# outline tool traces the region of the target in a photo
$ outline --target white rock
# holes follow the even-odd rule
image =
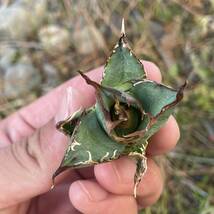
[[[20,38],[24,37],[30,33],[31,32],[31,28],[28,27],[29,23],[29,17],[28,11],[20,7],[16,7],[12,6],[14,7],[2,7],[0,10],[0,29],[1,31],[5,31],[7,33],[13,38]]]
[[[31,63],[22,63],[22,62],[13,65],[7,69],[5,74],[4,77],[4,95],[8,98],[14,98],[29,93],[29,91],[34,89],[38,87],[41,83],[41,77],[39,72],[36,68],[35,69]]]
[[[65,52],[70,46],[70,35],[68,30],[59,26],[55,25],[50,25],[43,27],[39,32],[39,38],[42,45],[45,50],[46,51],[50,54],[56,55]]]
[[[17,50],[13,48],[9,47],[5,47],[7,48],[2,48],[0,51],[0,69],[1,67],[3,71],[4,70],[11,66],[11,65],[16,57],[17,53]]]
[[[38,1],[31,1],[31,4],[21,1],[15,3],[9,6],[2,5],[0,8],[0,32],[2,32],[9,35],[11,38],[16,39],[22,39],[33,33],[41,24],[44,19],[45,15],[46,5],[46,1],[42,0]]]
[[[92,53],[96,50],[103,49],[105,48],[105,43],[103,38],[96,28],[92,26],[88,26],[85,22],[85,24],[81,29],[74,31],[72,40],[75,47],[79,53],[84,54],[88,54]]]

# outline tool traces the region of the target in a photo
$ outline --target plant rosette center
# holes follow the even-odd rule
[[[122,121],[115,127],[115,131],[118,136],[121,137],[125,136],[135,131],[139,125],[140,123],[141,118],[142,118],[140,110],[139,110],[136,108],[128,105],[124,103],[121,103],[117,102],[112,106],[110,110],[111,120],[114,121]]]

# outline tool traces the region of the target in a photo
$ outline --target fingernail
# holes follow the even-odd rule
[[[55,121],[56,123],[65,119],[71,115],[73,113],[81,108],[82,106],[83,101],[82,101],[80,92],[77,90],[71,87],[68,87],[66,90],[64,95],[61,101],[58,102],[61,102],[59,106],[60,106],[58,112],[55,117]]]
[[[97,183],[89,181],[87,183],[87,181],[81,182],[83,181],[77,181],[76,184],[76,190],[75,192],[79,194],[84,198],[84,197],[91,201],[96,202],[104,200],[108,195],[108,193],[100,187]],[[86,182],[86,184],[84,183]]]

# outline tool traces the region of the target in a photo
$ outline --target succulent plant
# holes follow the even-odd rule
[[[175,90],[166,86],[147,79],[142,63],[136,57],[128,46],[124,28],[124,21],[122,25],[121,35],[110,56],[106,64],[101,84],[95,82],[81,72],[79,72],[86,82],[96,89],[96,104],[92,107],[88,109],[81,109],[74,113],[63,121],[58,122],[57,129],[61,131],[68,136],[70,142],[60,166],[53,175],[53,181],[56,176],[68,168],[79,168],[110,161],[117,159],[123,156],[132,156],[136,161],[136,170],[134,178],[134,196],[137,197],[137,187],[147,167],[145,154],[148,143],[148,139],[156,132],[157,132],[167,119],[172,112],[174,106],[183,98],[183,91],[185,84],[178,90]]]

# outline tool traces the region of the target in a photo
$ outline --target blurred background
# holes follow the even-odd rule
[[[181,139],[176,149],[165,156],[157,159],[165,175],[165,188],[161,198],[155,205],[142,211],[141,214],[179,214],[183,213],[194,214],[214,214],[214,208],[214,0],[143,0],[139,1],[117,0],[112,1],[104,0],[35,0],[0,0],[0,120],[21,107],[31,102],[66,80],[74,76],[79,69],[86,71],[104,64],[120,34],[121,20],[125,17],[126,32],[130,45],[135,53],[139,58],[153,61],[159,66],[163,76],[163,82],[176,88],[187,79],[189,82],[184,99],[176,110],[175,114],[181,129]]]

